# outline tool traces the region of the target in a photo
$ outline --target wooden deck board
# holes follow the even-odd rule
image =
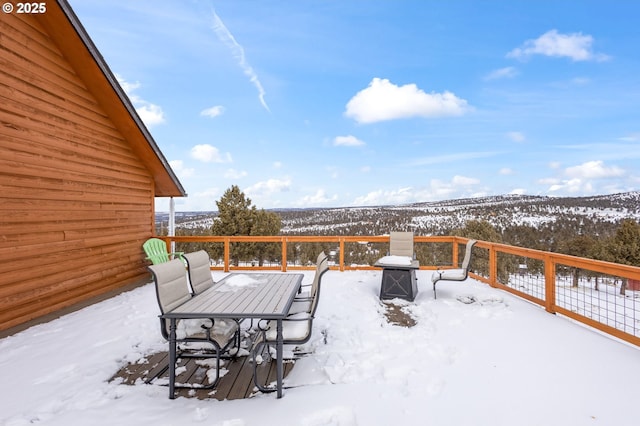
[[[176,396],[191,397],[202,399],[213,398],[219,400],[228,400],[249,398],[259,392],[254,388],[253,373],[253,367],[250,356],[244,356],[224,361],[222,369],[228,371],[220,379],[216,387],[212,389],[176,389]],[[162,383],[168,383],[168,352],[160,352],[148,356],[141,362],[129,364],[121,368],[109,381],[117,380],[126,385],[144,385],[145,381],[161,372],[159,376],[153,380]],[[188,358],[179,359],[178,366],[185,366],[187,370],[176,377],[176,383],[186,383],[197,386],[208,385],[207,368],[195,364],[198,359]],[[263,385],[276,381],[276,373],[275,362],[265,361],[258,368],[259,376],[263,381]],[[293,369],[295,362],[284,362],[284,377]]]

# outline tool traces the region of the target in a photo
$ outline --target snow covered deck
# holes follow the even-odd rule
[[[437,301],[429,290],[430,271],[417,271],[418,285],[423,287],[414,302],[396,301],[397,308],[416,320],[413,327],[400,327],[389,322],[378,296],[381,271],[329,272],[325,274],[313,339],[306,348],[313,353],[297,361],[284,383],[291,387],[279,401],[273,394],[258,394],[246,400],[225,400],[188,398],[166,399],[166,386],[138,384],[131,386],[108,381],[120,368],[168,348],[160,335],[153,285],[145,286],[53,321],[0,340],[0,363],[4,380],[12,386],[3,399],[0,424],[15,425],[35,423],[46,425],[90,424],[97,425],[120,424],[125,417],[132,425],[155,426],[162,424],[211,424],[225,426],[265,424],[265,419],[280,425],[420,425],[427,424],[514,425],[564,424],[573,425],[636,425],[635,409],[640,391],[639,348],[596,332],[559,315],[550,315],[541,307],[471,279],[463,283],[441,283]],[[214,278],[219,279],[225,274],[216,271]]]

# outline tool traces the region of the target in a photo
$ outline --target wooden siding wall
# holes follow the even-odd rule
[[[0,331],[148,277],[141,245],[152,234],[153,182],[150,174],[86,88],[40,25],[28,15],[4,14],[0,20]]]

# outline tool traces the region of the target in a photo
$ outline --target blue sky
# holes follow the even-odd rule
[[[314,0],[284,1],[70,0],[72,7],[120,82],[190,196],[176,201],[177,210],[213,210],[225,189],[237,184],[258,208],[325,207],[405,203],[504,194],[576,196],[640,190],[640,32],[638,21],[640,3],[629,1],[552,1]],[[164,198],[157,203],[157,210],[169,209]]]

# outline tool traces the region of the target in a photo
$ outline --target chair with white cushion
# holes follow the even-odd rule
[[[307,287],[308,289],[299,293],[295,298],[289,312],[291,314],[310,311],[312,301],[316,296],[320,289],[322,275],[329,270],[328,261],[328,257],[323,251],[318,256],[313,282],[309,284],[301,286],[301,289]]]
[[[184,344],[177,348],[179,352],[178,358],[216,358],[216,378],[206,387],[211,388],[215,386],[219,380],[220,360],[237,342],[238,326],[235,321],[227,319],[206,318],[178,320],[176,326],[176,341]],[[170,261],[148,266],[153,275],[156,291],[157,300],[162,314],[169,312],[194,297],[189,291],[184,262],[178,258]],[[170,320],[160,318],[161,333],[164,339],[169,340],[170,329]],[[153,380],[156,376],[149,379],[148,383]],[[175,366],[167,366],[167,368],[175,368]],[[195,347],[188,345],[196,343]],[[208,348],[203,351],[203,345]]]
[[[211,272],[211,261],[208,252],[204,250],[185,254],[181,257],[186,261],[189,280],[190,291],[193,296],[197,296],[215,284]],[[239,331],[236,336],[237,340],[235,344],[236,348],[240,348],[241,342],[241,334]],[[233,321],[239,326],[242,321],[234,319],[224,319],[223,321],[227,323]],[[222,321],[218,318],[218,322]]]
[[[439,281],[463,281],[467,279],[472,257],[472,250],[477,241],[475,240],[469,240],[466,245],[465,254],[461,267],[453,269],[436,270],[432,275],[431,279],[433,284],[434,298],[437,298],[436,291],[436,283]]]
[[[283,344],[298,346],[308,342],[312,336],[312,328],[314,319],[320,296],[320,281],[325,272],[329,269],[327,256],[318,264],[316,276],[317,280],[317,287],[314,295],[310,301],[302,300],[294,303],[290,310],[290,314],[286,319],[282,321],[282,328]],[[269,321],[265,327],[260,327],[261,336],[254,346],[252,354],[254,373],[254,385],[262,392],[272,392],[277,389],[274,387],[265,387],[259,381],[257,368],[258,364],[257,359],[257,355],[262,353],[266,347],[277,345],[277,321]],[[294,313],[293,308],[297,303],[300,310]]]

